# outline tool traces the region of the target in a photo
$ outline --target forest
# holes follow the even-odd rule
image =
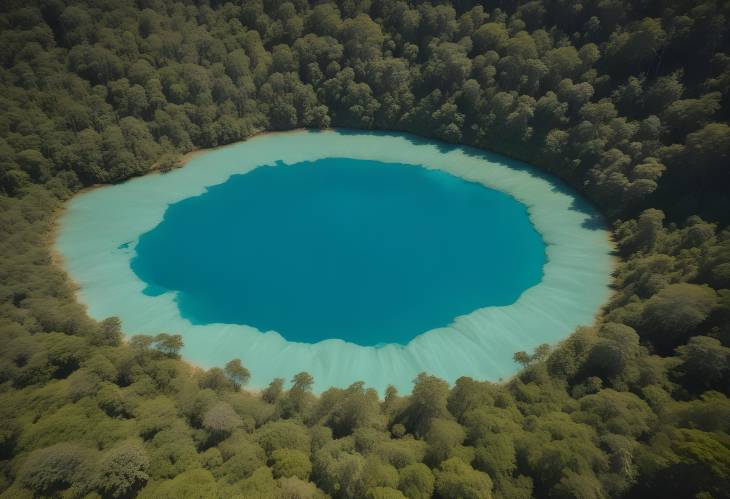
[[[343,498],[479,499],[730,498],[730,66],[730,3],[720,0],[244,0],[3,0],[0,11],[0,498]],[[178,167],[183,153],[238,141],[263,131],[302,127],[397,130],[494,151],[531,163],[573,185],[600,209],[613,231],[618,257],[613,294],[600,317],[557,344],[514,354],[522,371],[503,383],[461,378],[453,386],[425,373],[416,378],[409,396],[390,389],[381,395],[361,383],[315,395],[309,373],[274,381],[262,391],[246,390],[249,372],[239,361],[204,371],[180,359],[181,338],[172,331],[123,339],[121,322],[113,316],[99,323],[88,317],[52,250],[55,219],[65,201],[85,187]]]

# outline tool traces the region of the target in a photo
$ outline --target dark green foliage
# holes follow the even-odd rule
[[[111,497],[452,498],[726,497],[730,486],[730,368],[730,195],[730,59],[728,2],[625,2],[458,1],[441,3],[395,1],[279,2],[157,1],[117,2],[8,0],[0,8],[0,497]],[[453,387],[426,373],[417,376],[410,397],[389,388],[383,399],[361,383],[314,396],[310,374],[275,380],[260,395],[241,391],[251,375],[239,360],[203,372],[179,360],[183,340],[173,332],[122,339],[123,324],[113,317],[97,323],[88,318],[48,247],[56,211],[80,188],[178,167],[183,153],[242,140],[264,130],[332,126],[401,130],[496,151],[529,162],[565,180],[596,203],[613,226],[618,255],[613,296],[595,325],[581,328],[560,344],[514,354],[524,369],[510,381],[496,384],[461,377]]]
[[[730,373],[730,349],[714,338],[702,336],[695,336],[689,340],[688,344],[677,348],[677,350],[683,363],[676,369],[684,378],[685,386],[691,387],[699,391],[716,388],[721,389],[728,386]]]
[[[80,492],[91,486],[90,468],[94,453],[92,449],[71,443],[61,443],[34,451],[26,458],[18,474],[19,482],[39,495],[52,495],[71,487]]]

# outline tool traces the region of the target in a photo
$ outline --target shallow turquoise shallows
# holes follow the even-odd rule
[[[195,324],[226,323],[251,325],[261,330],[277,330],[286,340],[311,343],[336,338],[362,345],[405,344],[427,330],[448,326],[454,318],[485,306],[513,304],[525,290],[541,281],[545,245],[529,220],[525,206],[505,194],[442,172],[407,165],[340,158],[327,158],[295,165],[263,167],[231,178],[203,194],[169,206],[160,225],[139,238],[131,268],[148,285],[147,294],[176,291],[181,315]]]
[[[595,212],[565,187],[521,163],[469,148],[453,147],[398,134],[343,131],[297,132],[262,135],[242,143],[198,154],[183,168],[163,175],[150,175],[113,186],[92,190],[73,198],[60,222],[57,248],[71,277],[79,284],[78,295],[93,318],[120,317],[126,334],[180,333],[184,339],[183,357],[203,367],[219,366],[237,357],[252,371],[251,386],[263,387],[275,377],[290,378],[300,370],[313,374],[317,391],[362,380],[382,392],[389,383],[408,393],[416,374],[425,371],[452,382],[461,376],[497,380],[517,371],[512,353],[563,339],[579,325],[590,324],[609,294],[612,245]]]

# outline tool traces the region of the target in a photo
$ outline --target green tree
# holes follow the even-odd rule
[[[532,361],[531,356],[527,352],[523,351],[518,351],[513,356],[513,361],[523,366],[523,367],[527,367]]]
[[[410,404],[406,412],[409,419],[409,426],[417,435],[425,435],[430,425],[432,419],[439,417],[448,417],[447,403],[448,397],[448,384],[440,379],[421,372],[414,381],[414,387],[410,400]]]
[[[284,378],[275,378],[269,385],[262,393],[262,397],[264,401],[271,404],[276,403],[282,395],[283,391]]]
[[[408,497],[412,499],[428,499],[432,497],[434,489],[434,477],[429,468],[425,465],[421,463],[415,463],[402,468],[399,472],[399,489]]]
[[[344,21],[341,26],[338,34],[343,43],[346,56],[353,60],[369,60],[373,59],[380,54],[381,49],[384,39],[380,26],[376,23],[366,14],[360,14],[355,17]]]
[[[96,482],[98,489],[104,494],[110,497],[125,497],[134,494],[142,488],[149,478],[148,470],[150,465],[148,456],[140,443],[133,440],[128,440],[117,445],[104,453],[99,462],[99,472]]]
[[[94,457],[94,452],[90,449],[75,443],[63,442],[34,451],[28,455],[18,473],[18,480],[26,487],[30,489],[39,496],[54,496],[69,488],[75,493],[84,493],[90,486],[90,478],[91,467]]]
[[[155,348],[159,350],[169,357],[175,358],[179,356],[179,352],[183,346],[182,335],[172,335],[165,333],[161,333],[155,337],[153,341]]]
[[[725,123],[710,123],[699,130],[688,135],[686,141],[686,154],[698,163],[700,168],[694,172],[699,175],[706,185],[709,182],[728,178],[727,164],[730,159],[730,126]]]
[[[469,499],[488,499],[492,497],[492,481],[487,474],[475,470],[458,458],[454,457],[443,462],[440,467],[435,473],[436,477],[435,487],[438,494],[443,497],[449,497]]]
[[[219,493],[219,488],[213,476],[209,471],[201,469],[192,469],[180,473],[171,480],[166,481],[154,488],[148,487],[142,490],[138,497],[141,499],[149,498],[168,499],[204,499],[210,497],[217,497]]]
[[[676,368],[687,380],[690,386],[702,389],[721,388],[727,386],[728,377],[730,373],[730,348],[726,347],[717,339],[705,336],[696,336],[691,338],[687,344],[677,348],[677,352],[682,360],[682,364]]]
[[[619,392],[609,389],[604,389],[595,394],[583,397],[580,401],[580,411],[575,414],[575,419],[580,422],[588,423],[600,433],[611,433],[636,437],[646,434],[654,424],[656,417],[648,405],[637,396],[629,392]]]
[[[281,478],[296,477],[302,480],[307,481],[312,470],[312,465],[307,454],[299,450],[293,449],[282,448],[272,451],[271,458],[273,462],[271,466],[274,478]]]
[[[205,412],[202,423],[204,428],[208,430],[215,438],[220,438],[229,434],[236,428],[242,424],[242,419],[228,403],[220,401]]]
[[[428,461],[434,465],[450,457],[456,448],[462,444],[466,436],[464,429],[457,422],[446,419],[437,418],[432,420],[428,431],[424,437],[429,446],[427,457]]]
[[[707,286],[684,283],[680,283],[667,286],[646,302],[642,316],[643,323],[652,332],[655,343],[662,345],[676,345],[676,342],[702,323],[709,315],[716,303],[716,292]]]
[[[168,427],[177,415],[177,409],[173,400],[162,395],[160,395],[151,400],[147,400],[140,404],[135,412],[136,420],[140,435],[146,439],[150,439],[157,433]]]
[[[250,371],[243,366],[240,359],[234,359],[225,364],[225,373],[234,384],[235,388],[238,390],[241,386],[245,386],[250,378]]]
[[[375,487],[368,490],[365,497],[368,499],[405,499],[406,497],[399,490],[389,487]]]
[[[268,455],[272,455],[275,450],[282,449],[287,449],[298,450],[305,453],[309,453],[311,440],[306,427],[293,421],[285,420],[268,422],[256,431],[255,438]]]

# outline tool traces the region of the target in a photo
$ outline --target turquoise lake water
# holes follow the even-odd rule
[[[195,324],[229,323],[251,325],[262,331],[274,330],[290,341],[312,343],[336,337],[359,345],[405,344],[425,331],[449,325],[455,318],[482,307],[512,305],[526,289],[539,283],[545,261],[545,244],[529,220],[525,206],[506,194],[443,172],[402,164],[344,158],[323,158],[295,164],[262,167],[237,175],[197,196],[186,198],[169,206],[160,225],[140,236],[130,267],[147,285],[145,293],[152,296],[175,290],[181,316]]]
[[[570,189],[521,162],[470,148],[453,146],[399,133],[328,130],[263,134],[249,140],[197,154],[181,168],[85,192],[71,199],[60,221],[56,245],[65,269],[77,285],[77,296],[92,318],[120,317],[125,335],[171,333],[183,336],[182,357],[202,367],[219,367],[238,357],[251,372],[250,387],[263,388],[278,376],[288,380],[303,370],[315,378],[315,393],[361,381],[383,393],[389,384],[408,394],[418,373],[427,372],[452,383],[463,376],[496,381],[513,375],[519,368],[512,354],[564,339],[579,326],[591,324],[610,294],[613,246],[598,214]]]

